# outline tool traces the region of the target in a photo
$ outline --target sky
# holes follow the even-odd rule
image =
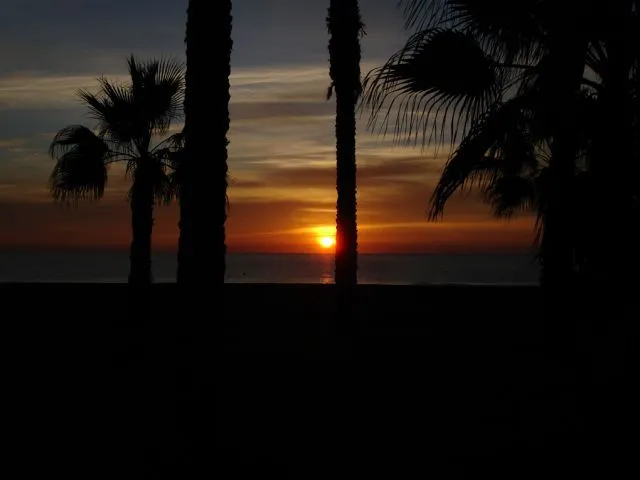
[[[0,250],[27,249],[125,249],[130,241],[130,215],[125,196],[129,186],[121,169],[111,169],[107,194],[99,201],[73,206],[55,205],[48,194],[47,180],[53,166],[46,149],[56,131],[72,123],[94,126],[74,95],[79,88],[96,89],[96,78],[102,75],[114,79],[126,78],[126,57],[132,53],[140,58],[167,56],[184,61],[184,42],[187,0],[0,0]],[[326,18],[327,0],[234,0],[231,124],[229,137],[230,207],[227,229],[229,250],[241,252],[318,252],[321,248],[316,239],[335,232],[335,171],[334,102],[325,100],[329,83]],[[357,142],[359,247],[362,253],[397,253],[529,250],[533,240],[532,219],[496,220],[475,193],[455,196],[450,203],[441,222],[427,222],[428,202],[449,150],[394,145],[393,141],[367,129],[366,109],[359,120]],[[359,0],[367,34],[362,41],[362,74],[385,61],[407,38],[397,0]],[[176,206],[157,208],[153,240],[156,250],[176,250],[178,213]]]

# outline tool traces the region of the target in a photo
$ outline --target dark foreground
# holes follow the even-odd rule
[[[637,342],[636,307],[594,303],[592,307],[553,312],[537,288],[360,286],[357,312],[360,336],[352,343],[335,333],[334,287],[315,285],[226,285],[226,316],[213,296],[208,312],[188,312],[222,326],[224,334],[211,371],[215,386],[215,447],[211,455],[213,478],[352,478],[477,478],[482,475],[506,479],[591,476],[615,478],[637,474],[638,422],[637,368],[633,361]],[[154,286],[144,323],[128,316],[127,288],[122,285],[1,285],[0,290],[5,331],[7,378],[5,416],[11,445],[8,457],[18,464],[23,478],[59,474],[67,478],[192,478],[184,450],[189,431],[181,427],[182,409],[188,404],[178,364],[184,356],[177,339],[184,313],[177,304],[174,285]]]

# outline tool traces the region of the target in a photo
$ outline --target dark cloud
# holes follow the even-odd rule
[[[78,122],[92,124],[88,121],[81,108],[71,108],[69,109],[48,109],[16,110],[2,111],[0,118],[0,139],[4,140],[9,139],[38,137],[45,134],[54,133],[64,126]]]
[[[145,55],[163,55],[184,56],[184,32],[187,1],[165,0],[17,0],[3,4],[0,20],[0,73],[27,71],[36,71],[60,74],[108,72],[112,69],[122,70],[121,61],[129,52]],[[327,4],[326,0],[235,0],[234,5],[234,52],[233,61],[235,66],[314,63],[327,61],[327,35],[325,21]],[[361,0],[361,7],[369,33],[363,41],[365,58],[378,58],[392,52],[399,44],[398,39],[402,23],[394,3],[377,0]]]
[[[46,147],[39,136],[49,136],[66,125],[78,123],[93,126],[85,111],[71,95],[78,86],[92,88],[98,75],[120,75],[125,73],[125,58],[131,51],[140,56],[165,55],[182,57],[187,2],[172,0],[22,0],[4,3],[0,20],[0,141],[38,137],[36,141]],[[254,67],[258,70],[275,66],[290,66],[294,68],[312,64],[323,69],[327,64],[327,34],[325,22],[327,4],[326,0],[235,0],[234,5],[234,43],[233,64],[235,68]],[[298,83],[298,77],[279,78],[276,85],[255,85],[256,89],[267,91],[259,100],[247,102],[243,92],[232,99],[232,119],[239,122],[231,134],[242,133],[241,120],[263,122],[265,127],[272,118],[288,119],[303,118],[311,120],[334,113],[334,104],[323,100],[329,75],[313,83]],[[362,12],[369,31],[363,42],[364,59],[384,58],[402,41],[400,16],[393,2],[361,0]],[[15,152],[2,151],[0,158],[16,157]],[[304,138],[311,139],[317,137],[312,126]],[[292,82],[291,87],[282,88],[282,80]]]
[[[142,0],[129,1],[125,0],[21,0],[14,3],[7,12],[4,8],[0,23],[0,72],[34,71],[60,74],[85,73],[101,73],[114,68],[123,69],[119,64],[129,52],[180,54],[184,37],[185,2]]]

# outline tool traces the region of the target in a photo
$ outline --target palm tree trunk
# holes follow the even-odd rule
[[[628,38],[633,30],[631,21],[632,1],[613,2],[608,8],[611,24],[619,26],[616,30],[607,32],[605,46],[607,57],[606,71],[603,80],[603,88],[599,96],[601,107],[600,117],[604,119],[594,141],[593,170],[599,189],[592,192],[600,199],[595,203],[597,211],[594,217],[600,223],[594,231],[596,236],[594,269],[598,286],[617,293],[637,289],[637,280],[625,272],[636,271],[638,264],[636,223],[630,220],[633,215],[633,195],[639,172],[637,162],[633,158],[633,140],[631,102],[631,74],[633,58],[628,46],[632,39]]]
[[[231,54],[233,44],[231,36],[232,24],[232,2],[228,0],[219,0],[212,2],[205,0],[189,0],[186,41],[187,47],[187,63],[185,105],[185,161],[183,173],[184,180],[180,200],[180,232],[177,281],[189,288],[204,283],[224,283],[226,268],[226,243],[228,146],[229,117]],[[211,28],[211,19],[215,19],[215,28]]]
[[[226,270],[226,243],[228,146],[231,56],[232,46],[232,0],[189,0],[186,41],[187,51],[187,63],[185,101],[185,162],[183,166],[180,205],[180,232],[177,280],[180,287],[180,301],[183,308],[177,335],[178,383],[188,390],[176,400],[177,415],[187,441],[186,447],[193,461],[190,473],[209,477],[216,463],[212,461],[215,447],[215,388],[213,382],[225,311],[223,290]],[[205,287],[214,284],[216,292]],[[210,300],[217,296],[215,303]]]
[[[361,54],[360,39],[363,29],[357,0],[332,0],[329,7],[328,26],[331,37],[329,45],[330,61],[330,75],[336,98],[336,123],[335,127],[337,164],[337,216],[336,220],[337,234],[335,268],[335,282],[339,287],[357,285],[357,190],[356,167],[356,127],[355,110],[361,90],[360,65]]]
[[[177,275],[177,283],[188,291],[197,283],[196,273],[195,242],[197,238],[194,229],[194,221],[197,207],[194,203],[195,176],[193,169],[197,150],[194,145],[198,140],[198,120],[196,119],[198,102],[198,95],[202,100],[202,94],[199,88],[205,75],[204,69],[206,60],[204,59],[206,19],[204,12],[206,0],[190,0],[188,5],[185,43],[186,43],[187,68],[185,77],[185,98],[184,102],[185,118],[185,126],[183,132],[185,136],[185,151],[180,168],[180,192],[179,205],[180,209]]]
[[[550,190],[543,223],[544,230],[541,247],[542,265],[542,284],[551,292],[558,292],[574,284],[576,277],[574,266],[574,240],[575,230],[572,224],[572,196],[571,189],[574,182],[575,164],[579,146],[578,132],[576,128],[574,101],[580,88],[584,72],[587,43],[579,32],[574,33],[563,32],[552,46],[551,64],[546,85],[550,108],[548,115],[553,137],[549,167],[550,175]]]
[[[226,227],[228,199],[227,195],[228,181],[228,134],[230,127],[230,116],[229,112],[230,94],[231,56],[233,46],[232,35],[232,0],[219,0],[216,4],[219,8],[214,18],[219,19],[219,24],[216,28],[209,49],[211,57],[216,64],[216,74],[208,86],[212,96],[211,106],[217,120],[213,122],[214,128],[211,132],[211,125],[202,125],[200,128],[209,130],[208,134],[213,141],[212,152],[214,160],[206,175],[198,176],[201,182],[198,199],[204,205],[210,199],[212,219],[212,228],[208,229],[208,223],[204,216],[198,221],[202,222],[203,242],[199,251],[203,256],[208,255],[210,259],[211,271],[204,274],[209,273],[218,284],[224,283],[226,271]],[[205,142],[205,134],[203,130],[202,138]]]
[[[151,242],[153,225],[154,194],[152,181],[145,175],[142,165],[136,172],[132,189],[130,205],[131,211],[131,221],[133,237],[130,248],[130,272],[128,281],[131,286],[149,286],[152,282]]]
[[[558,427],[574,421],[574,411],[557,407],[558,387],[566,386],[572,393],[577,391],[582,372],[576,348],[577,319],[581,314],[579,299],[576,294],[577,272],[575,265],[576,226],[573,209],[576,162],[579,146],[579,132],[577,128],[575,102],[583,80],[588,42],[581,27],[570,28],[572,18],[558,18],[554,20],[558,23],[552,31],[548,69],[542,84],[548,107],[546,119],[550,128],[552,139],[549,166],[549,186],[548,197],[543,219],[543,236],[541,244],[542,270],[541,283],[544,289],[544,314],[543,319],[545,358],[543,365],[543,384],[540,388],[546,392],[540,403],[543,419],[544,442],[549,442],[547,435],[559,437]],[[565,372],[560,380],[557,372]]]

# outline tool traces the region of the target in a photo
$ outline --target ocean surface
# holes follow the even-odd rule
[[[402,285],[435,284],[468,284],[522,285],[538,283],[538,269],[532,256],[524,254],[408,254],[404,255],[364,254],[359,256],[359,282],[365,284],[397,284]],[[125,282],[128,274],[128,256],[126,252],[68,253],[33,252],[0,252],[0,282]],[[237,283],[333,283],[333,255],[309,254],[228,254],[227,281]],[[175,282],[176,258],[174,253],[157,253],[153,259],[155,282]]]

